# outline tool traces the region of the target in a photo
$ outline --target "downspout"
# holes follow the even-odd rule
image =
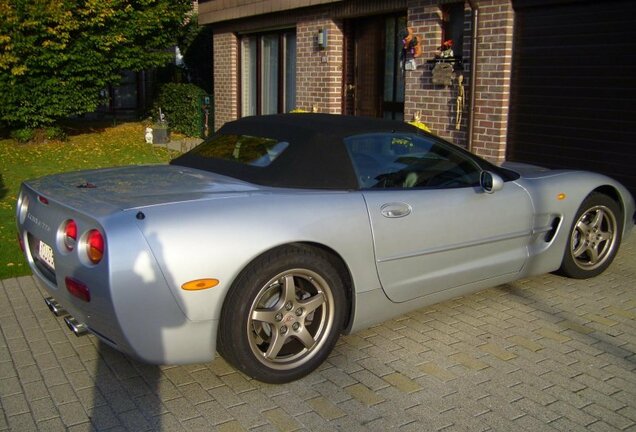
[[[468,151],[472,152],[473,150],[475,119],[475,110],[476,88],[477,62],[477,52],[478,46],[477,42],[478,36],[479,11],[475,0],[468,0],[470,6],[472,10],[472,22],[471,29],[472,35],[471,39],[472,43],[471,52],[471,66],[470,89],[470,99],[469,103],[470,107],[470,115],[468,123]]]

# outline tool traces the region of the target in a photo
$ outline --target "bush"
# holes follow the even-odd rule
[[[35,130],[30,128],[24,128],[20,129],[16,129],[11,132],[11,137],[17,141],[23,143],[25,143],[31,141],[35,136]]]
[[[53,140],[64,141],[66,138],[66,134],[64,130],[60,127],[56,126],[52,126],[44,129],[44,135],[47,140]]]
[[[201,136],[202,130],[201,131],[203,113],[201,109],[201,100],[206,94],[204,90],[192,84],[172,83],[167,83],[162,86],[153,108],[153,117],[159,121],[159,107],[165,116],[171,130],[179,132],[189,136]]]

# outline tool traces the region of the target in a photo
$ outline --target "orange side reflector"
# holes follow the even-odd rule
[[[196,290],[200,290],[212,288],[219,284],[219,280],[215,279],[199,279],[184,283],[181,287],[182,289],[192,291]]]
[[[565,200],[566,198],[566,194],[562,193],[559,193],[557,196],[557,200],[562,201],[560,200]]]

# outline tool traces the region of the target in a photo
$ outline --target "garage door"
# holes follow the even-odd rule
[[[588,169],[609,175],[624,183],[636,196],[636,1],[571,1],[525,0],[515,2],[515,34],[509,131],[508,160],[531,163],[556,168]]]

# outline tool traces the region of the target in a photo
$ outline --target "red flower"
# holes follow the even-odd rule
[[[453,41],[450,39],[443,42],[442,46],[444,49],[448,49],[452,47],[453,45]]]

